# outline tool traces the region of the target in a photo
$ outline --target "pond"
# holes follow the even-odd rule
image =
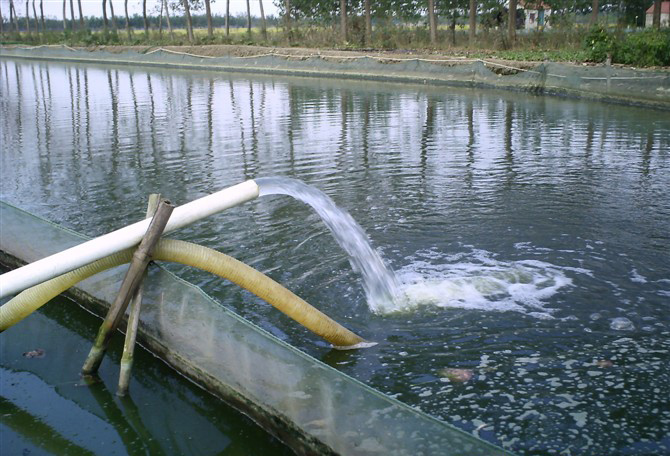
[[[248,293],[203,273],[170,264],[169,268],[268,331],[342,371],[425,412],[520,454],[645,454],[670,452],[670,139],[670,117],[667,112],[506,92],[318,79],[231,75],[211,72],[154,70],[1,60],[0,89],[0,199],[93,237],[143,218],[147,194],[158,191],[178,205],[247,179],[278,176],[300,179],[326,193],[361,225],[388,266],[394,270],[405,298],[402,305],[381,311],[367,301],[361,279],[318,215],[310,207],[283,195],[266,196],[186,228],[172,235],[221,250],[261,270],[338,321],[378,345],[359,351],[336,351]]]

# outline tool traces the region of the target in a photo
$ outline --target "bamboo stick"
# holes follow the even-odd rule
[[[120,370],[117,395],[121,396],[125,396],[128,391],[131,372],[134,358],[134,351],[143,291],[143,285],[148,273],[146,270],[143,275],[143,280],[138,287],[129,304],[130,309],[125,337],[123,352],[120,364]],[[146,218],[153,217],[161,200],[161,194],[150,194],[146,214]]]
[[[162,234],[174,207],[169,201],[162,201],[150,223],[149,227],[139,246],[133,255],[133,258],[124,278],[119,292],[100,328],[94,344],[82,368],[82,374],[87,375],[95,373],[99,368],[111,337],[118,325],[126,309],[131,298],[137,289],[143,278],[143,274],[151,258],[151,254],[156,243]]]

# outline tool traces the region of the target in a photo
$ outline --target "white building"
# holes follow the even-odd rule
[[[665,1],[661,3],[661,27],[666,27],[670,26],[670,1]],[[645,27],[653,27],[653,19],[654,3],[646,12]]]
[[[532,30],[535,29],[540,29],[551,28],[547,20],[551,14],[551,7],[540,0],[535,1],[531,0],[524,1],[520,0],[519,3],[519,9],[523,9],[525,14],[525,21],[524,28]]]

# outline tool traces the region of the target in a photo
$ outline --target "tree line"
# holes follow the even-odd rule
[[[83,17],[81,0],[62,0],[62,21],[44,18],[43,0],[25,0],[25,11],[17,12],[15,0],[9,0],[9,19],[6,24],[0,12],[0,32],[22,30],[28,34],[61,29],[65,31],[88,30],[118,31],[123,27],[130,39],[135,29],[144,30],[146,37],[153,27],[162,30],[163,22],[174,40],[173,28],[186,28],[189,42],[195,42],[193,27],[207,28],[208,37],[212,39],[214,27],[225,28],[225,34],[229,36],[231,27],[246,27],[249,34],[253,27],[259,27],[263,37],[266,41],[268,25],[273,26],[281,25],[290,39],[295,22],[307,22],[337,27],[342,41],[347,42],[352,27],[349,21],[361,19],[365,43],[370,43],[374,24],[388,24],[398,21],[418,22],[425,19],[432,45],[437,43],[437,31],[440,20],[447,23],[454,33],[457,22],[467,22],[469,43],[475,42],[478,26],[505,28],[509,42],[516,41],[516,31],[521,25],[519,6],[529,9],[551,9],[552,13],[549,19],[553,25],[572,25],[569,18],[576,14],[590,15],[589,24],[597,24],[600,11],[617,12],[623,25],[643,25],[646,9],[652,4],[650,0],[528,0],[519,5],[517,0],[274,0],[281,17],[265,17],[263,0],[259,0],[260,18],[251,18],[250,0],[246,0],[246,15],[230,16],[230,0],[226,0],[226,12],[224,16],[216,16],[211,14],[211,0],[161,0],[156,15],[147,14],[147,0],[142,0],[142,14],[128,15],[128,0],[123,0],[124,13],[120,18],[115,13],[113,0],[101,0],[102,17]],[[654,0],[653,26],[660,29],[661,0]],[[195,15],[191,12],[204,10],[204,14]]]

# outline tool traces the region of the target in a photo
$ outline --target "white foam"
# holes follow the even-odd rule
[[[401,295],[385,313],[408,311],[424,306],[471,309],[487,311],[516,311],[542,319],[553,318],[551,314],[556,309],[546,308],[546,301],[557,293],[559,289],[572,285],[572,280],[565,275],[563,268],[537,260],[529,260],[506,262],[497,260],[488,252],[480,250],[473,251],[459,255],[441,255],[433,251],[419,253],[420,259],[414,259],[406,266],[397,271],[397,276],[400,283]]]

